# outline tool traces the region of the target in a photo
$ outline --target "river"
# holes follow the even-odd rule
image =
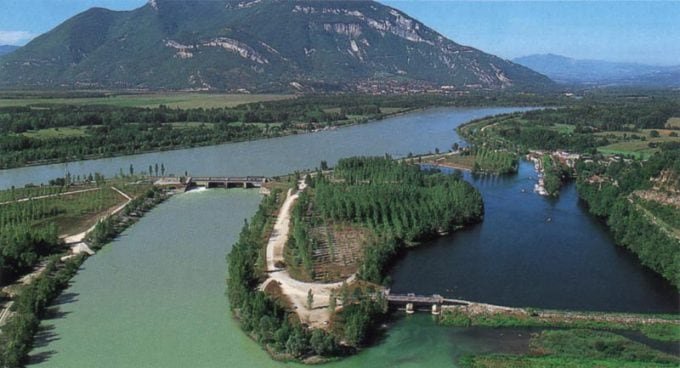
[[[82,177],[98,172],[108,177],[115,175],[122,171],[127,174],[131,164],[136,172],[145,171],[151,165],[163,163],[169,173],[182,175],[186,172],[194,176],[239,176],[244,175],[261,176],[271,176],[287,174],[293,171],[318,167],[323,159],[332,165],[340,158],[357,155],[382,155],[387,153],[395,157],[405,156],[409,153],[422,153],[433,152],[438,148],[443,151],[449,150],[454,142],[461,141],[454,130],[460,124],[474,119],[506,112],[526,110],[519,108],[471,108],[451,109],[441,108],[397,116],[380,121],[310,134],[293,135],[271,139],[118,157],[5,170],[0,170],[0,189],[23,186],[30,183],[35,184],[45,183],[50,179],[65,176],[68,171],[75,178],[78,174]]]
[[[242,333],[229,314],[225,292],[225,258],[245,219],[253,215],[260,198],[256,191],[215,189],[179,194],[156,208],[95,256],[88,259],[42,325],[37,347],[32,353],[33,365],[47,367],[275,367],[288,365],[272,361],[264,351]],[[520,191],[533,187],[531,166],[523,164],[518,175],[507,177],[467,177],[482,191],[487,209],[484,222],[410,252],[393,268],[394,289],[412,292],[433,292],[491,303],[604,310],[646,311],[678,311],[678,294],[667,282],[640,266],[633,255],[615,246],[605,229],[578,204],[573,187],[567,186],[556,201]],[[4,171],[0,173],[1,187],[43,182],[68,171],[75,175],[97,171],[110,175],[127,166],[146,167],[151,163],[162,162],[172,172],[219,175],[275,175],[317,166],[321,159],[333,164],[340,156],[388,154],[396,156],[445,149],[458,140],[453,129],[464,121],[512,109],[436,109],[337,130],[244,143]],[[386,367],[455,366],[455,359],[466,353],[520,351],[526,348],[528,330],[453,329],[438,326],[425,314],[397,320],[377,345],[328,367]]]
[[[518,175],[502,176],[474,176],[466,173],[465,178],[481,191],[484,200],[485,213],[483,222],[426,244],[397,261],[391,274],[393,292],[437,293],[449,297],[509,306],[620,312],[678,313],[680,303],[676,289],[656,273],[641,265],[637,257],[621,247],[615,246],[613,238],[603,222],[589,214],[578,196],[574,183],[568,183],[561,189],[559,198],[546,198],[532,192],[537,177],[531,162],[521,161]],[[428,265],[426,272],[422,272],[424,263]]]

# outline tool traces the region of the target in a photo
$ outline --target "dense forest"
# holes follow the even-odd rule
[[[310,267],[315,245],[311,229],[320,223],[342,222],[370,228],[375,235],[363,248],[364,254],[358,272],[359,279],[369,282],[343,286],[338,296],[344,308],[335,314],[328,332],[320,329],[310,330],[301,326],[294,313],[265,293],[257,290],[258,284],[264,279],[263,254],[283,193],[278,190],[265,198],[255,216],[245,224],[239,239],[228,256],[229,270],[228,291],[231,307],[244,330],[274,354],[301,359],[312,355],[331,356],[350,352],[363,345],[371,335],[371,328],[386,311],[386,303],[373,284],[385,282],[385,269],[389,261],[399,249],[471,222],[479,221],[483,212],[481,196],[474,188],[459,177],[421,171],[417,166],[397,162],[388,157],[380,158],[356,157],[341,160],[331,175],[317,173],[306,177],[308,188],[301,195],[292,212],[293,225],[286,251],[292,253],[295,266]]]
[[[481,195],[470,185],[458,176],[431,173],[420,170],[419,166],[396,162],[388,158],[373,158],[359,157],[340,160],[331,177],[319,174],[309,177],[310,191],[302,194],[293,212],[294,229],[290,249],[296,250],[294,260],[307,267],[311,265],[311,259],[316,243],[315,239],[309,236],[309,228],[323,222],[348,222],[371,229],[374,234],[370,243],[364,246],[363,261],[359,269],[359,275],[363,280],[382,284],[386,266],[391,258],[402,246],[427,239],[442,233],[452,231],[463,225],[480,220],[483,212]]]
[[[505,150],[494,150],[482,148],[474,148],[465,154],[470,154],[475,156],[475,158],[472,171],[476,173],[485,173],[508,174],[517,172],[519,164],[519,154]]]
[[[572,169],[555,159],[550,155],[543,155],[541,159],[542,160],[543,172],[544,187],[549,196],[557,196],[564,182],[572,178]]]
[[[267,235],[273,225],[274,215],[280,206],[282,191],[278,189],[263,199],[258,210],[251,220],[245,223],[238,240],[228,255],[228,277],[227,282],[230,307],[243,330],[273,353],[285,357],[298,358],[310,355],[327,356],[337,354],[342,351],[338,346],[334,337],[321,330],[309,331],[295,318],[295,314],[286,310],[284,306],[264,292],[257,289],[257,285],[264,279],[262,264],[264,251],[266,247]]]
[[[605,218],[618,243],[628,248],[638,255],[642,263],[662,275],[680,289],[680,240],[661,230],[657,224],[638,208],[633,196],[633,191],[648,189],[654,184],[650,179],[658,177],[663,170],[670,170],[680,173],[680,150],[668,150],[653,156],[648,161],[615,161],[606,165],[594,162],[588,163],[580,162],[577,167],[579,178],[577,185],[579,194],[588,204],[591,213]],[[678,215],[677,210],[674,215],[670,215],[672,221],[677,221]],[[592,178],[602,178],[596,181]]]

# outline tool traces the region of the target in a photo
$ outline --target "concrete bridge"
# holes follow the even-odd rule
[[[267,182],[267,178],[260,176],[247,176],[245,177],[187,177],[185,181],[185,191],[196,187],[215,188],[261,188],[263,184]]]
[[[473,302],[462,300],[445,298],[442,296],[437,294],[429,295],[417,295],[413,293],[399,294],[391,293],[389,289],[384,290],[384,296],[390,306],[400,309],[405,309],[408,314],[413,314],[416,310],[421,311],[429,311],[433,314],[438,315],[441,311],[441,307],[444,305],[461,305],[466,306],[474,303]]]

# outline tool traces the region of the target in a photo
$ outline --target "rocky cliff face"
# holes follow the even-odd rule
[[[102,9],[91,9],[72,18],[0,62],[0,86],[52,87],[56,86],[240,90],[259,91],[284,91],[290,89],[317,90],[321,89],[352,90],[368,85],[403,85],[423,88],[474,89],[482,88],[497,89],[511,88],[532,89],[551,85],[551,80],[524,67],[449,40],[418,21],[397,10],[372,1],[290,1],[252,0],[246,1],[152,0],[146,5],[131,12],[115,12]]]

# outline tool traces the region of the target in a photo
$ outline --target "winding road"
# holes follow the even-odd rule
[[[305,190],[306,186],[303,179],[298,184],[299,190],[294,193],[292,189],[288,191],[287,196],[280,210],[266,249],[267,270],[269,277],[261,284],[260,289],[264,291],[271,282],[277,282],[281,289],[282,293],[288,297],[301,321],[314,328],[324,328],[330,319],[331,315],[328,307],[331,294],[345,283],[349,284],[356,279],[354,274],[343,282],[329,283],[322,283],[304,282],[292,278],[286,269],[276,266],[284,263],[283,255],[286,242],[289,236],[291,210],[300,193]],[[314,297],[312,308],[307,309],[307,299],[310,289]]]

